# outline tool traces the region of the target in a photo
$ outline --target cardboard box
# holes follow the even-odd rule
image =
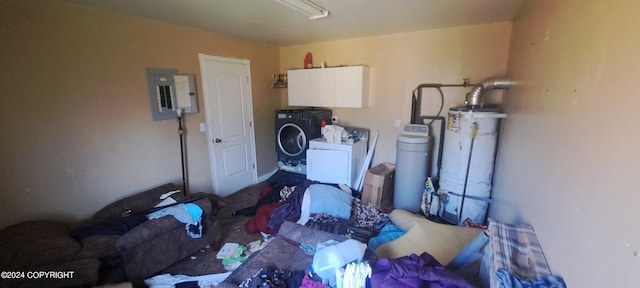
[[[366,171],[364,179],[364,184],[361,198],[362,204],[366,206],[370,203],[379,210],[383,210],[386,208],[393,208],[394,177],[395,173],[395,165],[390,163],[382,163]]]

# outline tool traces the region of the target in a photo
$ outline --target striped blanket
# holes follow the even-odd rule
[[[564,282],[561,277],[553,276],[549,267],[538,239],[533,229],[530,225],[513,225],[500,222],[493,219],[489,219],[488,231],[489,233],[489,248],[491,249],[492,265],[490,273],[490,279],[491,287],[566,287]]]

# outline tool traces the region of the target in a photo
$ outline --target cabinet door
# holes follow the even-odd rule
[[[361,66],[290,70],[288,70],[288,105],[293,106],[330,107],[359,108],[367,107],[368,99],[368,67]]]
[[[362,66],[351,66],[349,67],[340,67],[335,70],[335,103],[334,107],[357,108],[367,107],[368,101],[368,67]]]
[[[310,101],[309,88],[309,70],[289,70],[287,74],[288,80],[288,104],[291,106],[309,106]]]
[[[335,103],[334,91],[334,79],[335,81],[334,72],[335,69],[321,69],[309,69],[309,102],[307,106],[320,107],[333,107]]]

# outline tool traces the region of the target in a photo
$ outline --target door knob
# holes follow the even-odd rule
[[[215,141],[215,143],[219,143],[223,141],[221,140],[223,139],[217,138],[213,141]]]

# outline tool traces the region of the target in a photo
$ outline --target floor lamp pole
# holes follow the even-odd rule
[[[188,192],[188,188],[186,178],[186,160],[184,148],[184,132],[182,120],[182,109],[178,108],[177,111],[178,116],[177,118],[179,126],[178,132],[180,140],[181,163],[182,167],[182,172],[183,192],[184,196],[187,196]]]

